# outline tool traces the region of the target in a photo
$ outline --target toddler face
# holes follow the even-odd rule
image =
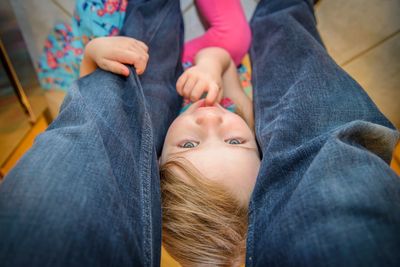
[[[174,120],[169,129],[165,140],[160,162],[162,164],[172,157],[177,156],[186,158],[189,161],[200,171],[202,175],[225,186],[244,203],[248,203],[252,191],[254,187],[260,164],[260,160],[257,146],[254,135],[244,120],[239,116],[225,109],[218,104],[211,106],[205,106],[204,99],[198,101],[191,106],[183,113]]]

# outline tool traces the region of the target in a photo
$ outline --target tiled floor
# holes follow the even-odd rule
[[[321,0],[316,9],[319,30],[328,50],[334,59],[360,83],[385,115],[400,129],[400,0]],[[68,21],[74,6],[74,0],[11,0],[16,11],[23,33],[29,44],[29,49],[33,59],[36,60],[40,54],[41,48],[48,32],[57,21]],[[181,0],[185,23],[185,38],[190,39],[203,33],[204,31],[199,20],[192,0]],[[249,20],[258,0],[241,0],[243,7]]]
[[[321,0],[316,13],[320,32],[330,54],[348,73],[360,83],[381,110],[396,126],[400,129],[400,0],[337,0],[333,1]]]

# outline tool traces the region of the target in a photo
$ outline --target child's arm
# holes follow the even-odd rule
[[[254,129],[254,119],[253,104],[250,98],[244,92],[240,82],[235,64],[232,59],[228,68],[223,75],[223,93],[224,97],[230,98],[235,104],[238,108],[238,111],[242,114],[240,114],[250,127],[252,129]]]
[[[222,48],[228,52],[236,65],[239,65],[241,61],[249,49],[251,41],[251,32],[250,27],[246,19],[240,0],[220,0],[216,1],[204,0],[196,0],[195,2],[197,10],[198,10],[201,16],[209,26],[203,35],[185,43],[183,54],[183,62],[194,62],[195,55],[202,49],[208,47],[218,47]]]
[[[87,75],[94,71],[98,67],[108,71],[126,76],[129,76],[129,68],[123,64],[135,65],[137,74],[142,74],[146,68],[148,57],[148,48],[142,41],[127,37],[117,36],[115,37],[102,37],[91,40],[86,47],[80,69],[80,77]]]

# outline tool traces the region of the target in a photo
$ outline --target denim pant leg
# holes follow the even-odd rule
[[[181,53],[183,45],[183,21],[179,6],[179,1],[171,0],[132,0],[127,8],[127,16],[120,34],[134,37],[136,36],[141,38],[135,38],[145,42],[149,48],[149,60],[147,66],[147,70],[138,78],[142,84],[144,94],[146,101],[146,107],[149,112],[154,131],[154,139],[157,155],[160,156],[166,133],[171,123],[179,113],[182,103],[182,98],[176,93],[176,82],[183,71],[181,60]],[[135,5],[136,2],[145,2],[139,6]]]
[[[254,103],[257,140],[263,155],[260,171],[250,204],[246,266],[400,266],[400,179],[388,166],[398,135],[389,121],[381,114],[361,87],[330,58],[323,46],[317,31],[312,4],[304,0],[267,0],[259,3],[251,21],[253,40],[251,51],[253,69]]]
[[[150,61],[145,75],[138,77],[131,67],[131,75],[127,78],[98,70],[73,84],[64,102],[59,116],[44,133],[38,136],[33,146],[8,175],[0,187],[0,266],[159,266],[161,246],[161,213],[157,151],[170,121],[178,114],[180,102],[174,89],[175,83],[180,70],[180,51],[182,47],[182,20],[178,1],[153,0],[140,3],[130,2],[123,34],[142,40],[149,45]],[[159,50],[161,42],[165,48]]]

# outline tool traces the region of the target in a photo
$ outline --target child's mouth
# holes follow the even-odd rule
[[[199,106],[199,108],[202,107],[206,107],[206,101],[203,100],[203,102],[202,100]]]

